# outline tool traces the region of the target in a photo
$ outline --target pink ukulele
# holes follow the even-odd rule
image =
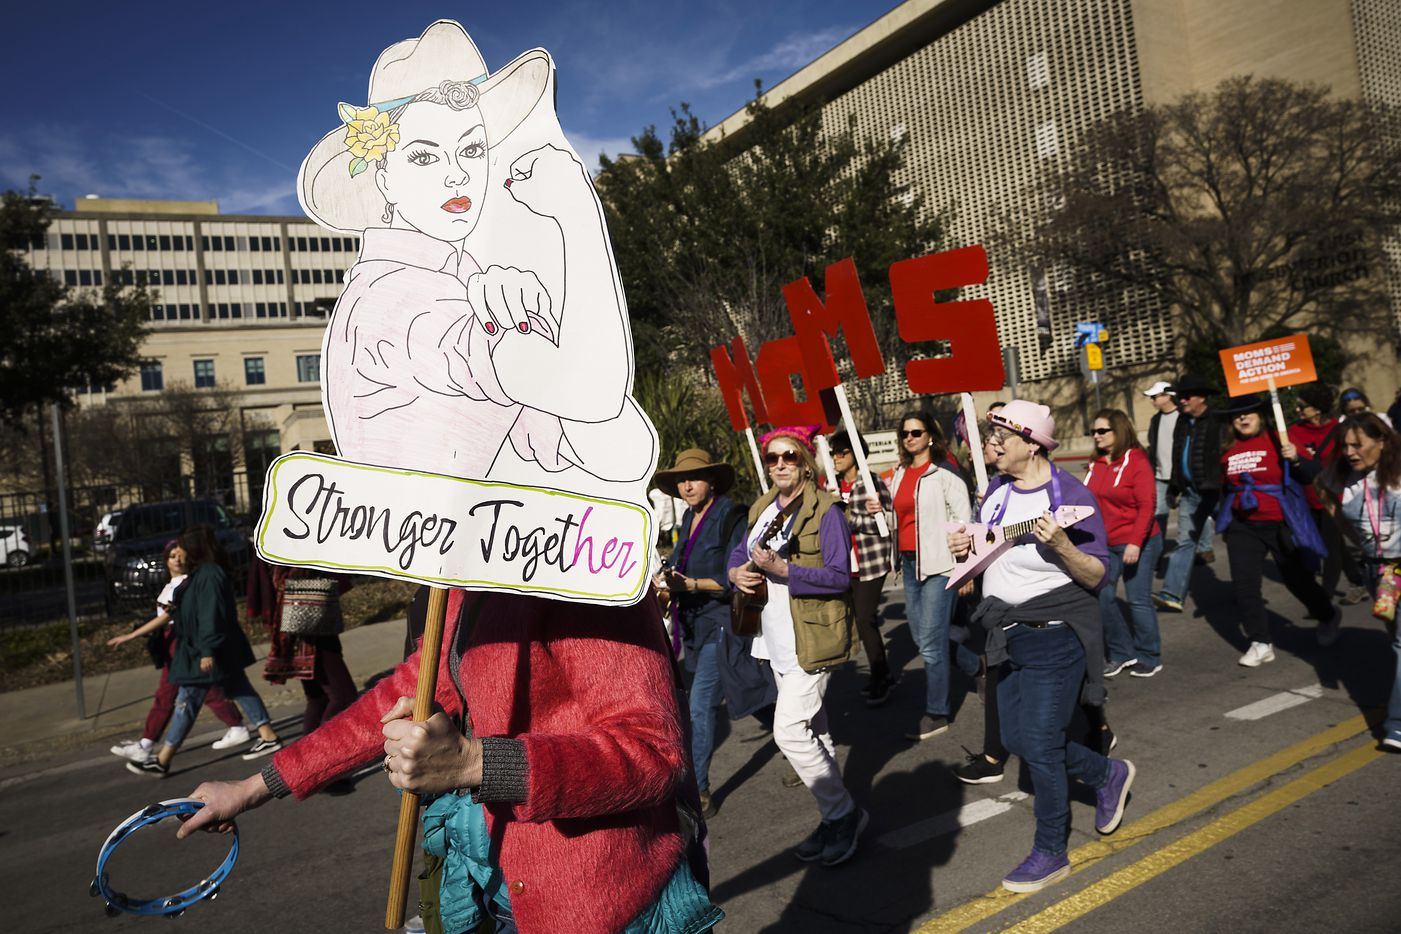
[[[1004,552],[1017,544],[1018,540],[1033,533],[1040,516],[1004,526],[965,522],[945,522],[946,532],[957,532],[961,527],[973,538],[970,552],[962,558],[956,559],[956,566],[950,573],[946,589],[955,589],[967,580],[980,573],[994,560]],[[1070,527],[1094,514],[1096,510],[1091,506],[1061,505],[1052,512],[1053,520],[1062,527]]]

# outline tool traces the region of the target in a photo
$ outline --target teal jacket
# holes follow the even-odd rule
[[[431,801],[423,812],[424,850],[445,859],[439,891],[439,903],[443,931],[450,934],[472,931],[483,921],[485,905],[494,901],[499,915],[510,917],[509,897],[501,872],[491,861],[491,845],[482,805],[465,792],[444,794]],[[620,934],[698,934],[713,927],[725,914],[711,902],[705,888],[695,879],[684,856],[657,897]]]
[[[256,661],[251,647],[237,620],[237,609],[231,584],[225,571],[215,563],[206,562],[195,569],[176,593],[176,603],[172,613],[177,643],[170,667],[170,681],[177,685],[217,685]],[[201,657],[214,658],[213,669],[207,673],[199,670]]]

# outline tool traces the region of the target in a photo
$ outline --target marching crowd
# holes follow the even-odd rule
[[[252,660],[208,529],[189,529],[169,552],[173,586],[145,631],[156,636],[162,689],[142,741],[113,749],[137,772],[162,776],[207,698],[255,759],[272,755],[261,771],[237,782],[205,782],[190,795],[205,804],[180,831],[229,830],[235,817],[274,798],[313,795],[380,754],[390,784],[426,796],[423,911],[435,930],[706,930],[724,915],[709,899],[706,818],[717,813],[709,783],[718,709],[760,721],[792,768],[784,783],[811,793],[819,821],[793,851],[797,859],[836,867],[854,856],[869,815],[844,782],[829,724],[832,672],[864,652],[868,673],[864,704],[885,704],[900,677],[888,661],[879,603],[889,574],[902,575],[906,619],[922,665],[922,712],[906,733],[916,743],[949,731],[956,669],[983,685],[984,746],[953,771],[970,785],[1002,781],[1010,755],[1019,757],[1032,779],[1035,826],[1028,856],[1002,879],[1008,891],[1035,892],[1066,876],[1071,779],[1095,790],[1095,829],[1110,835],[1121,825],[1137,768],[1113,754],[1117,741],[1106,716],[1106,683],[1119,676],[1153,678],[1165,670],[1157,614],[1184,610],[1194,563],[1214,561],[1214,541],[1224,541],[1245,649],[1238,663],[1253,668],[1276,659],[1260,586],[1267,557],[1314,620],[1322,647],[1338,640],[1341,602],[1369,600],[1396,639],[1395,608],[1401,581],[1401,438],[1358,390],[1344,391],[1336,418],[1329,389],[1313,384],[1298,393],[1297,422],[1281,435],[1270,426],[1268,400],[1250,395],[1215,409],[1209,385],[1191,375],[1146,389],[1155,409],[1144,446],[1128,412],[1107,407],[1092,418],[1093,453],[1084,471],[1056,464],[1057,425],[1048,406],[1020,399],[991,405],[980,423],[981,451],[958,451],[929,411],[908,412],[898,423],[899,465],[888,479],[864,474],[862,440],[841,432],[826,440],[832,469],[820,470],[815,428],[777,427],[760,442],[768,490],[748,508],[732,499],[736,471],[699,448],[684,451],[654,478],[659,491],[685,502],[668,561],[654,580],[659,600],[628,607],[575,606],[516,593],[450,593],[435,714],[423,723],[410,720],[419,654],[355,699],[339,653],[336,579],[269,570],[250,606],[280,630],[264,678],[302,681],[308,700],[303,737],[284,749],[242,668]],[[1401,660],[1380,744],[1401,753]],[[254,740],[221,695],[236,700],[260,735]],[[1175,545],[1167,551],[1164,530],[1177,508]],[[975,465],[992,477],[980,492]]]
[[[1032,778],[1036,827],[1031,852],[1002,882],[1012,892],[1034,892],[1068,874],[1068,781],[1076,779],[1096,789],[1096,829],[1105,835],[1118,829],[1137,770],[1111,754],[1118,741],[1105,716],[1106,682],[1121,675],[1150,679],[1165,670],[1157,614],[1184,612],[1194,564],[1214,562],[1216,541],[1223,541],[1245,649],[1238,664],[1252,668],[1276,659],[1261,586],[1267,557],[1275,561],[1285,586],[1316,622],[1319,646],[1332,646],[1339,638],[1339,605],[1370,599],[1395,636],[1395,602],[1401,575],[1401,437],[1358,389],[1344,390],[1335,416],[1333,391],[1317,382],[1298,391],[1296,420],[1282,436],[1271,426],[1269,398],[1249,394],[1215,407],[1210,385],[1188,374],[1144,390],[1155,409],[1143,443],[1129,412],[1106,407],[1091,420],[1093,451],[1083,472],[1056,465],[1057,429],[1049,407],[1023,400],[992,404],[981,421],[981,456],[991,479],[981,494],[935,417],[924,411],[907,412],[898,422],[898,465],[890,476],[863,478],[850,434],[830,436],[831,477],[820,468],[816,428],[778,427],[759,441],[770,488],[747,511],[731,499],[735,469],[698,448],[685,451],[654,479],[661,495],[683,500],[670,559],[656,578],[674,647],[689,672],[692,762],[705,816],[717,813],[708,790],[717,708],[763,723],[792,768],[785,783],[806,786],[816,802],[820,822],[795,850],[796,858],[834,866],[852,858],[869,817],[843,784],[829,729],[828,683],[834,668],[861,653],[866,656],[865,704],[883,705],[896,683],[881,632],[880,597],[889,574],[901,575],[906,619],[923,667],[923,714],[905,733],[912,742],[931,739],[949,730],[953,668],[983,683],[984,746],[953,771],[963,783],[1001,781],[1009,755],[1020,757]],[[1401,641],[1396,675],[1381,748],[1401,753]],[[1172,509],[1178,515],[1171,549],[1165,544]]]

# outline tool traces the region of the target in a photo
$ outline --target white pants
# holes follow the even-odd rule
[[[822,819],[828,821],[844,817],[852,811],[855,805],[843,782],[822,699],[831,673],[810,674],[800,670],[792,673],[774,672],[778,688],[774,719],[774,735],[777,745],[797,774],[816,799]]]

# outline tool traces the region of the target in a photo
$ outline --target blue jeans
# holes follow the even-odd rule
[[[708,771],[714,747],[715,721],[715,710],[719,703],[721,690],[718,661],[719,641],[724,636],[721,628],[717,626],[710,641],[701,646],[696,657],[694,676],[690,690],[691,746],[693,765],[699,788],[703,792],[709,790]]]
[[[190,732],[207,695],[213,685],[183,685],[179,688],[171,721],[163,744],[172,749],[178,749]],[[256,729],[270,722],[270,717],[261,699],[249,681],[245,672],[240,670],[228,676],[221,685],[227,697],[236,702],[243,711],[251,729]]]
[[[1170,556],[1163,584],[1163,594],[1180,600],[1185,599],[1195,555],[1205,545],[1209,547],[1214,524],[1211,520],[1217,505],[1219,494],[1215,491],[1201,493],[1189,490],[1182,493],[1179,502],[1176,547]]]
[[[1169,481],[1165,479],[1155,479],[1155,489],[1156,493],[1155,506],[1155,518],[1160,529],[1166,533],[1168,516],[1170,512],[1169,497]]]
[[[1161,534],[1150,537],[1143,546],[1137,564],[1125,566],[1123,558],[1127,545],[1109,545],[1110,563],[1104,584],[1098,595],[1102,614],[1107,660],[1114,664],[1135,657],[1142,663],[1153,668],[1161,663],[1158,621],[1151,597],[1154,569],[1163,549],[1163,540]],[[1132,619],[1132,630],[1125,619],[1116,599],[1116,584],[1122,576]]]
[[[923,661],[926,684],[925,712],[932,716],[948,717],[949,709],[949,627],[957,597],[956,591],[946,590],[947,576],[936,574],[920,582],[917,578],[914,558],[904,557],[903,566],[906,613],[912,636]]]
[[[997,690],[1003,743],[1010,752],[1020,757],[1030,772],[1034,790],[1033,812],[1037,821],[1033,847],[1046,855],[1060,855],[1067,850],[1069,822],[1069,778],[1075,778],[1097,789],[1109,779],[1109,760],[1078,743],[1068,741],[1066,732],[1077,704],[1085,671],[1084,649],[1068,625],[1060,624],[1037,630],[1017,624],[1008,633],[1008,662],[1003,667]]]

